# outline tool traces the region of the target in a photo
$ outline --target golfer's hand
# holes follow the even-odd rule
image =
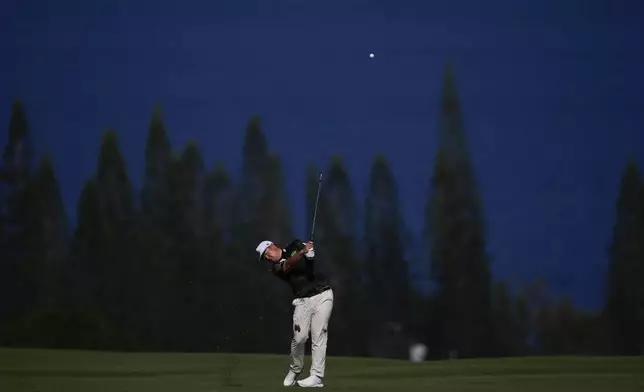
[[[314,246],[312,241],[308,241],[304,246],[303,252],[306,253],[310,251]]]

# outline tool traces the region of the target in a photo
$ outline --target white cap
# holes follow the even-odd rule
[[[264,253],[269,246],[273,244],[273,242],[272,241],[264,240],[266,241],[262,241],[256,248],[256,250],[259,254],[260,261]]]

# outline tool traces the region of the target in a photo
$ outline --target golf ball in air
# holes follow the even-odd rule
[[[375,54],[373,53],[369,53],[369,57],[372,58],[376,57],[375,56]]]

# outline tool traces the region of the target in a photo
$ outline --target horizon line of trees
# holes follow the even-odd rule
[[[283,243],[294,238],[293,228],[279,156],[270,150],[257,115],[248,120],[242,152],[243,163],[240,178],[233,178],[222,163],[206,169],[199,145],[194,140],[177,152],[170,144],[160,108],[152,112],[144,154],[145,164],[143,183],[138,190],[132,183],[115,130],[104,132],[94,174],[84,182],[76,208],[76,223],[69,222],[50,154],[35,160],[25,107],[18,99],[13,104],[0,170],[0,346],[147,351],[287,352],[291,336],[290,291],[273,278],[263,264],[255,262],[254,246],[265,237]],[[329,354],[405,358],[410,342],[425,342],[431,358],[566,354],[644,355],[644,179],[634,159],[629,159],[622,176],[611,243],[603,309],[595,313],[580,311],[566,298],[553,298],[543,282],[536,282],[514,293],[504,281],[493,281],[487,254],[483,207],[469,154],[453,70],[446,66],[438,125],[439,139],[425,207],[425,226],[420,236],[427,249],[422,261],[430,267],[431,292],[425,296],[412,285],[406,248],[410,240],[402,215],[395,177],[384,155],[373,157],[361,223],[351,181],[341,157],[335,156],[325,170],[316,233],[319,263],[331,278],[337,300],[331,321]],[[308,211],[312,211],[320,168],[309,164],[304,195]]]

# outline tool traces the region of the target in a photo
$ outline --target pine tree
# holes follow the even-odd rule
[[[610,250],[609,269],[608,269],[605,313],[614,354],[627,355],[633,355],[642,354],[644,343],[640,341],[641,337],[641,331],[644,327],[644,291],[642,287],[644,256],[644,223],[642,218],[644,208],[642,204],[641,173],[634,159],[630,159],[625,168],[622,175],[619,194],[616,203],[616,214]]]
[[[531,328],[532,328],[530,316],[530,311],[527,297],[524,292],[519,292],[514,296],[513,316],[513,322],[515,342],[515,352],[519,355],[526,355],[530,354],[532,349],[529,343],[531,335]],[[494,342],[499,341],[496,338]]]
[[[404,224],[400,208],[397,189],[394,177],[384,156],[377,156],[372,163],[369,185],[365,202],[365,211],[364,228],[366,248],[364,270],[367,277],[367,287],[370,310],[369,314],[372,318],[370,323],[372,332],[371,350],[373,355],[399,357],[406,354],[406,345],[402,345],[391,337],[399,336],[401,329],[408,321],[409,291],[409,276],[407,263],[405,259]]]
[[[90,349],[102,349],[115,348],[111,341],[116,326],[109,317],[107,302],[111,288],[106,283],[105,279],[111,267],[104,256],[112,245],[109,240],[109,229],[105,212],[102,208],[99,190],[95,178],[86,181],[81,191],[77,206],[77,220],[73,238],[71,262],[65,270],[65,280],[73,302],[69,306],[76,314],[72,321],[79,335],[74,341],[73,347]]]
[[[50,156],[44,155],[27,187],[25,194],[26,217],[24,239],[24,258],[20,264],[20,270],[24,280],[28,314],[28,324],[26,332],[29,339],[22,344],[43,347],[56,347],[58,339],[66,334],[62,311],[65,305],[64,293],[62,283],[64,262],[68,255],[67,217],[65,213],[59,186]]]
[[[231,256],[231,250],[232,235],[231,228],[234,216],[232,209],[232,204],[234,197],[232,180],[225,166],[220,162],[207,175],[204,185],[204,215],[205,221],[204,256],[207,267],[202,275],[203,293],[202,316],[201,321],[206,332],[203,338],[203,346],[210,350],[231,351],[230,341],[225,338],[234,334],[235,327],[228,322],[224,322],[234,310],[235,301],[225,289],[230,289],[230,276],[234,276],[239,263]],[[226,297],[226,302],[220,299]]]
[[[140,282],[141,291],[147,294],[141,299],[144,303],[140,320],[144,347],[164,348],[164,339],[168,335],[164,332],[168,308],[164,305],[171,299],[172,294],[168,289],[172,276],[170,272],[169,247],[171,243],[168,230],[168,222],[170,189],[168,185],[170,168],[172,164],[172,155],[171,146],[164,123],[161,108],[156,106],[152,114],[148,130],[145,152],[145,164],[143,184],[141,191],[141,225],[138,233],[137,248],[140,271],[136,272],[138,276],[145,276]]]
[[[355,198],[348,173],[341,156],[335,156],[328,168],[320,195],[319,208],[316,226],[316,266],[329,276],[336,299],[329,329],[333,331],[335,345],[328,350],[337,355],[366,355],[366,337],[362,332],[366,326],[364,291],[362,285],[356,229],[358,216]],[[309,177],[307,183],[311,184],[313,180]],[[310,177],[314,173],[309,172]]]
[[[268,239],[278,244],[285,244],[291,241],[293,235],[280,159],[270,152],[266,138],[262,130],[260,117],[254,116],[248,120],[242,154],[242,177],[237,189],[235,212],[236,223],[235,230],[234,259],[241,264],[237,273],[244,277],[242,282],[229,282],[237,287],[228,289],[246,293],[260,292],[261,296],[245,296],[239,300],[232,316],[242,327],[233,339],[239,341],[238,347],[244,351],[280,351],[287,347],[291,337],[290,294],[288,288],[274,278],[268,271],[267,265],[250,262],[257,259],[257,255],[253,251],[260,241]],[[248,259],[249,263],[239,261]]]
[[[105,236],[104,242],[107,246],[99,253],[95,251],[95,257],[105,264],[105,270],[100,279],[99,302],[118,330],[118,334],[111,343],[116,347],[127,349],[136,348],[137,342],[135,317],[142,311],[140,299],[143,295],[138,284],[135,245],[136,221],[133,188],[128,175],[125,161],[121,153],[117,135],[113,130],[109,130],[104,134],[99,153],[95,179],[102,216],[100,223],[103,230],[101,234]]]
[[[35,302],[42,306],[53,306],[61,294],[58,280],[61,278],[62,264],[67,256],[68,224],[60,189],[50,155],[45,155],[41,160],[28,187],[25,201],[28,208],[28,219],[26,223],[26,255],[32,272],[25,275],[34,279],[31,292],[35,295]]]
[[[0,307],[0,323],[20,322],[16,319],[27,311],[25,299],[28,295],[25,291],[25,277],[20,275],[21,264],[25,257],[25,228],[28,211],[25,203],[27,190],[32,170],[32,149],[29,128],[24,107],[20,100],[15,100],[12,107],[8,128],[7,142],[3,150],[0,171]],[[12,343],[12,336],[0,337],[0,344],[8,345]]]
[[[195,330],[199,325],[198,321],[200,301],[200,280],[205,261],[202,241],[205,231],[203,193],[205,177],[205,169],[201,152],[196,142],[191,141],[172,165],[169,178],[170,197],[169,224],[167,228],[171,243],[170,248],[171,272],[172,278],[170,287],[173,294],[172,305],[168,307],[171,311],[171,316],[169,322],[170,329],[169,333],[172,338],[174,349],[183,350],[199,350],[199,335]]]
[[[469,155],[452,68],[448,65],[445,71],[439,128],[439,144],[435,162],[431,194],[427,205],[426,234],[430,248],[431,264],[431,277],[434,289],[434,299],[438,313],[436,319],[439,324],[440,342],[444,345],[439,349],[442,355],[452,352],[461,357],[481,356],[490,352],[491,331],[490,274],[486,251],[482,207]]]
[[[495,343],[494,354],[501,356],[518,356],[526,354],[528,334],[527,306],[524,297],[520,295],[515,298],[511,295],[505,282],[500,282],[493,285],[492,290],[492,307],[494,328],[495,336],[494,341]]]

